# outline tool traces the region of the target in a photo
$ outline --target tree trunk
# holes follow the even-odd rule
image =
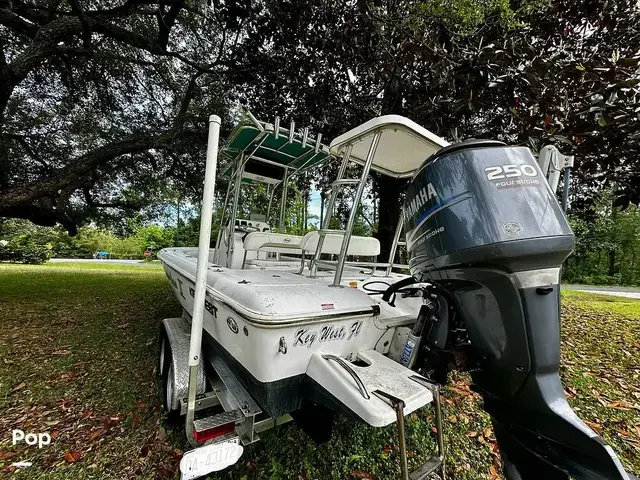
[[[391,177],[380,175],[376,183],[378,186],[377,196],[379,200],[378,223],[377,237],[381,245],[381,250],[379,258],[383,261],[387,261],[391,247],[400,212],[401,206],[399,199],[407,180],[399,180]]]
[[[613,228],[611,233],[610,240],[613,240],[613,245],[618,245],[619,241],[617,233],[617,218],[618,210],[615,205],[615,201],[612,197],[611,214],[611,219]],[[616,255],[615,248],[611,248],[608,253],[609,259],[608,275],[612,277],[615,273],[615,265]],[[614,192],[616,187],[616,183],[614,181]]]
[[[174,246],[177,247],[179,246],[179,240],[180,220],[180,200],[178,197],[176,206],[177,208],[177,215],[176,230],[174,242]]]
[[[375,225],[377,224],[377,213],[378,215],[377,208],[377,197],[375,187],[375,183],[374,181],[373,194],[373,221],[372,223]]]
[[[608,254],[609,258],[609,262],[608,273],[609,276],[613,276],[615,273],[615,249],[610,249]]]

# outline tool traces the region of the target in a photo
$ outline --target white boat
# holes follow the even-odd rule
[[[375,118],[334,139],[328,148],[306,130],[260,122],[247,112],[219,153],[230,179],[215,249],[209,249],[219,126],[220,119],[212,116],[199,248],[165,248],[158,255],[183,310],[182,317],[162,321],[159,369],[164,378],[166,410],[171,414],[186,414],[186,436],[195,447],[181,462],[182,478],[194,478],[236,462],[244,446],[257,440],[260,431],[293,418],[316,441],[329,437],[334,412],[343,412],[374,427],[398,424],[402,479],[426,478],[438,470],[444,477],[444,449],[438,386],[433,379],[444,379],[451,365],[471,371],[493,420],[509,480],[529,478],[532,471],[583,478],[629,479],[615,454],[567,406],[558,375],[558,274],[560,265],[573,248],[573,236],[542,171],[528,149],[485,140],[452,145],[404,117],[391,115]],[[388,260],[378,263],[379,240],[351,234],[368,175],[372,172],[411,180]],[[332,160],[341,162],[320,230],[297,236],[283,232],[288,181],[296,174]],[[404,437],[404,416],[432,402],[436,412],[438,453],[409,475]],[[271,215],[237,218],[242,184],[266,183],[272,200],[277,185],[283,188],[277,233],[268,222]],[[355,186],[354,205],[344,229],[329,229],[338,193],[346,184]],[[395,257],[405,238],[411,265],[396,264]],[[351,163],[361,166],[360,178],[343,178]],[[203,412],[216,405],[223,411],[212,415]]]
[[[396,412],[382,399],[369,401],[369,391],[381,388],[373,381],[381,378],[389,393],[405,400],[405,415],[431,402],[430,390],[408,378],[416,373],[388,358],[399,360],[407,336],[395,335],[395,327],[413,324],[423,302],[418,295],[397,298],[394,308],[380,298],[382,291],[409,275],[393,272],[408,266],[374,262],[381,250],[376,238],[351,236],[342,231],[323,229],[300,236],[274,232],[266,222],[234,218],[243,178],[276,186],[278,178],[285,182],[295,174],[327,161],[341,161],[340,157],[330,155],[327,148],[308,134],[297,135],[281,128],[277,139],[273,125],[261,123],[248,116],[236,128],[220,152],[220,158],[230,158],[231,179],[227,200],[231,204],[217,240],[218,248],[209,250],[206,285],[206,303],[203,326],[205,343],[221,356],[266,413],[275,418],[300,409],[325,390],[343,400],[346,408],[371,425],[381,426],[396,422]],[[188,315],[193,313],[198,248],[167,248],[158,254],[179,301]],[[383,127],[391,133],[403,128],[412,135],[423,133],[422,138],[416,137],[415,148],[419,153],[412,168],[403,162],[397,175],[409,176],[425,156],[448,143],[404,118],[391,116],[381,118],[353,132],[354,136],[368,135],[366,129]],[[327,355],[373,363],[371,368],[359,367],[366,394],[353,394],[353,380],[340,364],[322,357]],[[339,256],[346,236],[349,246],[343,262],[315,258],[318,245],[322,242],[322,254]],[[364,163],[368,151],[366,146],[341,162]],[[334,192],[347,183],[365,184],[367,173],[360,179],[338,179],[334,184]],[[395,165],[372,162],[371,168],[388,174]],[[324,223],[328,226],[335,196],[329,202]],[[284,146],[296,153],[289,157],[276,152]],[[377,149],[384,155],[391,144],[383,141]],[[334,141],[335,154],[347,137]],[[284,218],[285,204],[281,202],[280,220]],[[390,372],[382,378],[377,369]],[[335,274],[341,266],[341,277]],[[280,172],[274,163],[281,163]]]

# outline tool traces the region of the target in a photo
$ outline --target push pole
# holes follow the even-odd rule
[[[212,114],[209,118],[209,130],[203,196],[200,225],[198,254],[195,287],[194,303],[191,327],[189,357],[188,403],[185,427],[188,441],[194,446],[198,445],[193,436],[194,429],[193,424],[195,410],[198,366],[200,362],[203,322],[205,303],[207,271],[210,243],[217,162],[219,136],[221,117]]]

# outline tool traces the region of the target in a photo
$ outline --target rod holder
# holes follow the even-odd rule
[[[274,135],[275,139],[278,139],[279,137],[280,119],[279,115],[275,117],[274,126]]]
[[[290,143],[294,142],[293,141],[295,130],[295,122],[291,120],[289,132],[289,137],[288,142]]]

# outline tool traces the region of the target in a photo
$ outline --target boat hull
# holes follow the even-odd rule
[[[329,287],[330,280],[314,280],[288,272],[269,271],[260,275],[287,282],[273,294],[260,291],[267,304],[261,313],[268,313],[270,302],[286,302],[286,309],[282,303],[274,310],[288,312],[289,316],[267,319],[266,315],[255,314],[250,310],[241,311],[235,298],[239,303],[246,288],[261,288],[239,279],[248,278],[255,282],[257,272],[250,270],[229,270],[210,264],[203,321],[205,358],[214,354],[222,357],[252,396],[270,416],[275,417],[297,410],[326,396],[324,391],[308,377],[307,370],[314,354],[333,355],[349,360],[355,360],[358,352],[374,349],[384,353],[389,349],[388,344],[393,335],[392,325],[379,317],[381,306],[384,316],[386,305],[370,297],[360,289]],[[184,252],[163,252],[159,255],[172,288],[184,311],[191,315],[193,311],[195,288],[195,257],[187,262],[179,256]],[[310,305],[292,305],[298,302],[311,303],[318,301],[317,292],[307,291],[313,289],[324,289],[322,294],[335,298],[335,309],[315,310]],[[339,307],[346,304],[345,295],[357,298],[359,302],[351,302],[351,311]],[[307,294],[298,297],[287,292],[301,290]],[[313,310],[307,317],[298,314],[301,309]],[[223,282],[214,283],[222,275],[227,275]],[[396,307],[393,314],[397,315],[401,308]],[[420,299],[415,299],[416,305],[422,304]],[[294,281],[305,285],[293,286]],[[211,284],[216,284],[219,288],[213,289]]]

